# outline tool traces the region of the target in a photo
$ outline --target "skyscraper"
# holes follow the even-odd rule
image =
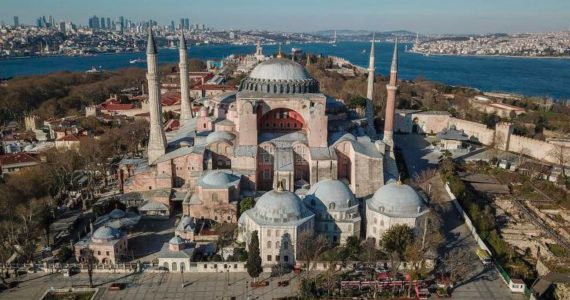
[[[185,19],[183,18],[180,19],[179,29],[185,29]]]
[[[19,18],[18,16],[14,16],[13,18],[14,22],[14,26],[17,27],[19,26]]]
[[[190,25],[189,18],[185,18],[184,21],[184,29],[188,30],[190,27]]]
[[[121,33],[124,32],[125,25],[125,21],[123,16],[120,16],[119,19],[119,26],[120,26],[119,30]]]
[[[111,22],[111,21],[110,17],[107,17],[106,20],[106,28],[109,29],[113,29]]]
[[[92,16],[94,17],[89,18],[89,28],[92,29],[99,29],[100,27],[100,19],[96,16]]]
[[[105,19],[106,18],[102,17],[101,16],[99,25],[101,29],[105,29],[106,28],[105,23]]]

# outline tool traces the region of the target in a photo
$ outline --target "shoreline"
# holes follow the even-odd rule
[[[463,57],[486,58],[510,58],[533,59],[551,59],[570,60],[570,56],[534,56],[512,55],[496,55],[474,54],[451,54],[439,53],[435,54],[431,53],[430,54],[421,52],[411,51],[406,52],[408,53],[415,54],[425,56],[427,57],[432,56],[458,57]]]

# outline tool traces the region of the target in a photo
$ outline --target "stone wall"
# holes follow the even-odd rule
[[[480,143],[485,145],[489,145],[493,144],[494,137],[495,131],[492,129],[488,129],[486,125],[484,124],[473,122],[455,118],[450,118],[449,126],[454,125],[458,130],[462,130],[468,135],[476,139]]]
[[[555,152],[557,151],[556,146],[547,142],[516,135],[511,135],[508,149],[510,152],[521,153],[528,156],[541,160],[552,163],[559,163],[556,158]],[[570,150],[566,149],[566,151],[570,151]]]

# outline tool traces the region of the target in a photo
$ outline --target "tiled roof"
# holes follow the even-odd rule
[[[7,165],[15,164],[26,163],[38,162],[38,160],[32,156],[28,154],[24,153],[17,153],[15,154],[8,154],[0,155],[0,165],[4,166]]]
[[[181,99],[181,95],[182,94],[178,93],[170,92],[172,93],[167,93],[161,96],[161,104],[164,106],[170,106],[175,105],[180,103]]]

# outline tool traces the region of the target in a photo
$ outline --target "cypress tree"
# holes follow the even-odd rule
[[[256,280],[263,271],[261,262],[262,262],[260,255],[259,241],[258,232],[253,230],[250,242],[248,246],[248,255],[246,265],[247,271],[250,277],[254,278],[254,283]]]

